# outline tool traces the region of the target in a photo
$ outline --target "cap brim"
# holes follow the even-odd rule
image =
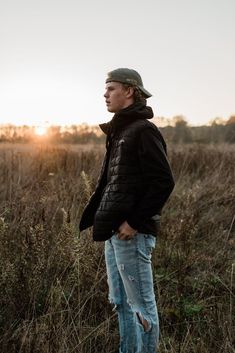
[[[146,98],[149,98],[153,95],[151,93],[147,91],[144,87],[140,87],[139,85],[139,88],[144,94]]]

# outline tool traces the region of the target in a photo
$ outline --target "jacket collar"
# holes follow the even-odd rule
[[[110,135],[111,133],[115,133],[120,130],[121,130],[134,121],[141,119],[149,119],[153,118],[153,112],[151,107],[145,105],[144,103],[139,102],[131,105],[126,108],[125,108],[114,114],[113,118],[109,122],[105,123],[99,125],[101,129],[106,135]]]

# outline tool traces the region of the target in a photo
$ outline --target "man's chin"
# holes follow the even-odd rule
[[[107,106],[107,108],[108,112],[115,113],[115,112],[112,108],[112,107]]]

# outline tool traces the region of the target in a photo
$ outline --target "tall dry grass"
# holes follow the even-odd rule
[[[0,154],[0,348],[1,353],[80,353],[117,352],[118,341],[117,318],[107,300],[107,285],[104,265],[103,244],[92,242],[89,230],[79,235],[77,225],[83,208],[94,188],[98,175],[103,154],[100,148],[87,151],[45,146],[34,149],[1,149]],[[235,233],[234,228],[235,202],[235,146],[186,146],[170,147],[169,156],[177,183],[174,191],[165,209],[162,219],[162,229],[156,250],[153,255],[154,280],[161,323],[161,340],[158,353],[234,353],[234,311],[235,297],[234,293]]]

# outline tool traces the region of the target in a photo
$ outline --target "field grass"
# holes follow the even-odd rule
[[[95,186],[104,152],[100,146],[90,146],[90,148],[42,145],[16,145],[0,146],[0,353],[118,353],[118,339],[117,318],[107,300],[107,286],[102,243],[92,243],[90,229],[79,235],[77,227],[81,213]],[[235,353],[235,295],[234,291],[235,261],[235,146],[183,145],[169,147],[169,156],[177,185],[165,208],[162,220],[162,228],[153,257],[154,282],[161,324],[161,337],[159,353]]]

